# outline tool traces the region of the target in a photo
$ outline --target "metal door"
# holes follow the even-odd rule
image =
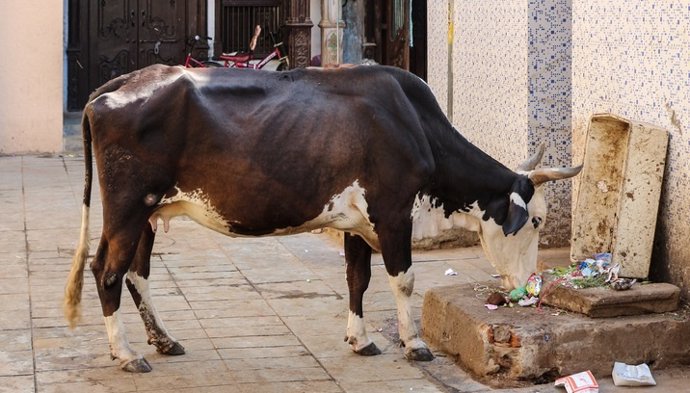
[[[94,88],[119,75],[156,63],[179,64],[183,62],[185,39],[185,9],[186,1],[182,0],[157,1],[153,0],[102,0],[92,3],[89,12],[89,55],[90,70],[89,74],[90,84]]]

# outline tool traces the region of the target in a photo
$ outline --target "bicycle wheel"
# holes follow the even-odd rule
[[[289,69],[288,62],[284,60],[279,60],[280,63],[277,68],[277,71],[285,71]]]

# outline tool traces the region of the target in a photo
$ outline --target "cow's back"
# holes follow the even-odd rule
[[[434,163],[418,110],[397,79],[403,74],[385,67],[359,67],[337,70],[295,70],[287,72],[271,72],[231,69],[186,69],[179,67],[153,66],[117,79],[97,91],[88,107],[87,114],[91,117],[94,148],[99,165],[113,173],[135,172],[135,176],[168,191],[175,188],[203,189],[215,200],[222,200],[221,214],[237,217],[237,221],[287,226],[300,225],[306,217],[316,217],[329,199],[357,181],[373,201],[384,201],[379,196],[395,190],[405,196],[404,200],[413,198],[433,169]],[[123,162],[125,157],[130,164],[125,168],[112,168],[114,162]],[[284,222],[273,222],[270,217],[280,217]]]

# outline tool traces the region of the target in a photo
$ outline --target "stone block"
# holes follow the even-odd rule
[[[594,253],[612,252],[612,262],[621,264],[620,276],[642,278],[648,276],[653,241],[665,163],[668,135],[666,131],[656,126],[629,120],[609,114],[597,114],[592,116],[587,133],[583,169],[576,195],[576,200],[573,217],[573,230],[571,244],[571,260],[581,260],[591,257]]]
[[[618,291],[601,287],[577,289],[555,286],[544,292],[542,299],[543,303],[556,307],[584,314],[593,318],[602,318],[653,313],[661,313],[675,311],[678,307],[680,299],[680,288],[674,285],[666,283],[654,283],[645,285],[635,284],[630,290]]]
[[[674,313],[652,314],[611,318],[592,318],[576,313],[563,313],[549,307],[502,307],[493,311],[486,309],[483,305],[488,293],[475,291],[475,285],[466,284],[432,288],[425,295],[421,321],[422,335],[435,350],[441,350],[457,358],[457,362],[482,382],[498,387],[514,386],[527,381],[545,383],[558,377],[590,369],[596,377],[610,376],[614,361],[631,364],[648,363],[654,370],[686,364],[690,355],[690,351],[685,343],[690,341],[690,317],[685,309]]]

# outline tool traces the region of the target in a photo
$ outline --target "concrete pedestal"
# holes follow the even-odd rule
[[[686,364],[690,358],[690,347],[684,343],[690,342],[690,318],[687,310],[669,313],[600,319],[593,319],[577,313],[560,311],[546,306],[541,308],[503,307],[493,311],[486,309],[483,304],[490,293],[475,291],[475,284],[460,285],[432,288],[426,292],[422,314],[422,335],[433,348],[457,356],[458,363],[484,382],[497,386],[511,386],[520,381],[552,381],[558,376],[589,370],[597,377],[610,376],[614,361],[632,364],[646,363],[654,369]]]

